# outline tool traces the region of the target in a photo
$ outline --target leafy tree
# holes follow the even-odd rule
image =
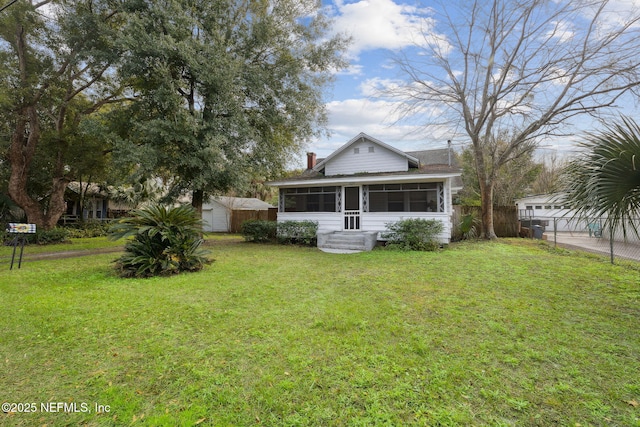
[[[28,220],[43,228],[52,228],[65,209],[64,192],[69,181],[94,179],[98,170],[108,168],[109,155],[118,160],[120,170],[138,177],[158,176],[171,186],[170,197],[191,191],[195,207],[200,207],[205,195],[225,190],[242,182],[246,176],[269,176],[278,171],[305,140],[318,133],[325,118],[321,91],[330,81],[332,71],[342,65],[339,55],[345,44],[341,37],[326,37],[328,23],[318,4],[297,0],[223,0],[214,2],[177,0],[150,2],[135,0],[44,0],[40,2],[21,0],[2,12],[0,19],[0,134],[7,136],[2,165],[10,166],[6,184],[7,195],[26,212]],[[107,109],[109,103],[123,107]],[[99,112],[100,119],[89,120]]]
[[[640,199],[640,127],[633,119],[623,117],[621,122],[608,125],[604,130],[590,135],[581,145],[584,151],[580,156],[570,162],[566,169],[565,190],[561,203],[572,207],[576,212],[576,217],[585,218],[603,217],[606,225],[614,232],[620,228],[625,236],[631,231],[639,236]]]
[[[507,163],[497,171],[494,185],[493,206],[511,206],[517,198],[525,196],[527,192],[540,174],[543,166],[535,161],[533,157],[533,152],[529,151]],[[459,194],[462,205],[481,206],[481,192],[473,148],[467,146],[460,155],[462,171],[463,188]],[[496,145],[507,145],[506,141]]]
[[[127,57],[122,70],[123,76],[131,80],[140,101],[130,107],[131,121],[127,144],[120,147],[121,152],[133,153],[142,148],[145,152],[141,166],[151,173],[159,173],[171,187],[170,198],[191,192],[193,206],[200,210],[206,195],[222,192],[238,186],[256,176],[268,177],[280,171],[293,153],[298,151],[304,141],[317,133],[325,118],[322,90],[330,81],[333,70],[343,65],[339,55],[345,44],[341,37],[327,38],[327,22],[319,3],[299,0],[232,0],[208,1],[162,0],[155,2],[131,3],[131,18],[123,32]]]
[[[1,120],[9,135],[5,160],[10,168],[7,184],[7,191],[12,200],[25,211],[28,220],[44,229],[51,229],[65,210],[64,193],[68,182],[77,178],[78,162],[84,163],[103,154],[94,147],[87,147],[88,139],[83,136],[81,124],[84,119],[109,103],[119,102],[122,88],[114,77],[113,66],[121,56],[114,44],[122,18],[113,7],[117,2],[108,1],[46,1],[36,2],[22,0],[4,11],[0,17],[0,66],[2,77],[0,84]]]
[[[606,0],[580,1],[533,0],[529,1],[505,0],[454,0],[432,5],[422,23],[423,32],[415,37],[416,42],[411,56],[398,56],[397,61],[407,81],[395,84],[384,93],[403,99],[402,112],[408,117],[420,116],[425,125],[461,125],[472,146],[481,197],[483,231],[486,238],[496,238],[493,226],[494,191],[501,168],[536,148],[543,137],[566,134],[571,119],[580,116],[604,113],[640,84],[640,41],[639,10],[629,7],[623,11],[613,9],[615,4]],[[505,145],[495,145],[501,132],[516,128]]]
[[[186,205],[170,208],[160,205],[154,205],[141,209],[132,211],[131,215],[116,222],[110,229],[110,239],[133,237],[125,246],[125,253],[116,262],[116,267],[122,277],[147,277],[197,271],[201,270],[209,261],[206,256],[206,252],[200,249],[202,242],[202,222],[192,207]]]

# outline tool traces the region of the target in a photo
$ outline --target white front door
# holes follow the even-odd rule
[[[360,187],[344,187],[344,230],[360,230],[360,202],[361,198],[360,191]]]

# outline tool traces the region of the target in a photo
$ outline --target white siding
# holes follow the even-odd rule
[[[540,196],[532,196],[517,200],[516,203],[518,210],[519,220],[525,220],[531,218],[539,220],[547,220],[548,224],[545,228],[547,232],[557,231],[560,232],[587,232],[588,228],[588,221],[584,220],[574,219],[574,211],[567,209],[562,209],[561,203],[556,200],[556,196],[552,195],[542,195]],[[527,209],[528,205],[532,209]]]
[[[402,212],[398,213],[382,212],[376,213],[361,213],[361,231],[370,231],[385,232],[387,223],[398,221],[402,219],[418,218],[427,219],[436,219],[443,222],[444,228],[439,240],[443,243],[447,243],[450,241],[452,226],[449,213],[418,213]],[[277,218],[278,222],[289,221],[302,221],[309,220],[318,222],[318,231],[343,231],[343,225],[344,213],[329,213],[279,212]]]
[[[325,176],[338,175],[350,175],[365,172],[370,173],[385,172],[408,171],[408,159],[377,144],[364,140],[353,144],[335,157],[329,160],[325,166]],[[368,151],[373,146],[373,152]],[[355,154],[355,150],[360,151]]]
[[[277,215],[277,222],[290,221],[314,221],[318,222],[318,231],[342,231],[342,221],[343,215],[342,213],[310,212],[279,212]]]
[[[210,204],[203,206],[202,217],[204,223],[202,228],[206,232],[229,232],[231,223],[230,210],[215,201]]]

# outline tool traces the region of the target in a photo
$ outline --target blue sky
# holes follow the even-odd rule
[[[393,103],[374,97],[373,87],[381,82],[400,78],[398,71],[391,58],[393,53],[409,47],[413,36],[418,32],[419,18],[427,15],[428,11],[412,2],[397,0],[327,0],[323,2],[334,18],[334,31],[349,34],[353,40],[347,55],[351,65],[336,76],[337,80],[331,90],[326,95],[331,137],[313,141],[307,149],[314,152],[323,158],[361,132],[366,133],[398,148],[406,150],[416,150],[446,146],[447,137],[433,138],[413,134],[413,129],[406,125],[392,125],[395,117]]]
[[[354,38],[348,56],[351,66],[337,74],[335,84],[325,95],[329,117],[328,129],[331,135],[310,142],[306,149],[317,153],[319,157],[325,157],[359,133],[364,132],[384,142],[403,150],[416,150],[445,147],[448,139],[452,139],[455,148],[461,148],[467,141],[458,129],[428,129],[415,132],[418,128],[407,123],[394,123],[397,117],[393,102],[375,97],[372,89],[376,86],[382,86],[402,76],[391,59],[393,52],[410,51],[413,36],[420,33],[420,25],[424,18],[433,19],[433,14],[426,5],[432,4],[430,0],[417,1],[411,0],[323,0],[334,20],[334,30],[348,33]],[[571,152],[571,140],[558,143],[548,143],[543,145],[541,153],[557,151],[561,154]],[[625,10],[640,8],[640,0],[613,0],[614,8]],[[304,159],[299,160],[303,165]]]

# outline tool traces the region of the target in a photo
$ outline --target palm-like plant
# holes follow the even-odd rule
[[[125,253],[115,262],[122,277],[145,277],[174,274],[186,271],[197,271],[202,269],[210,260],[206,258],[206,252],[199,249],[203,241],[201,237],[202,223],[192,206],[167,207],[159,205],[153,205],[148,207],[132,211],[130,217],[124,218],[115,223],[110,229],[110,238],[114,240],[121,238],[133,236],[132,240],[128,241],[125,246]]]
[[[622,117],[622,123],[615,123],[606,127],[602,132],[590,135],[581,145],[585,150],[583,154],[568,165],[566,172],[565,192],[561,202],[573,208],[578,218],[602,217],[613,233],[620,228],[625,238],[630,230],[639,235],[637,220],[640,216],[640,126],[631,119]]]

